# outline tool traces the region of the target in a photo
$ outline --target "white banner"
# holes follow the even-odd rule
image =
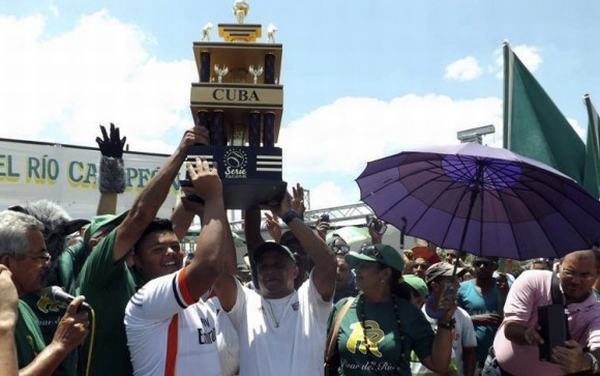
[[[95,215],[99,198],[97,183],[100,154],[98,149],[82,147],[14,140],[0,139],[0,211],[10,206],[42,199],[54,200],[60,205],[74,218],[90,218]],[[126,174],[126,191],[118,196],[117,213],[130,209],[134,200],[165,160],[168,155],[130,152],[125,152],[123,156]],[[179,187],[177,178],[173,183],[169,195],[160,210],[158,216],[168,218],[172,210]]]

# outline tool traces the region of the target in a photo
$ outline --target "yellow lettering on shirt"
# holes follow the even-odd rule
[[[363,354],[367,355],[367,345],[365,342],[365,336],[368,343],[369,352],[378,357],[382,357],[382,355],[378,348],[378,343],[382,341],[384,337],[384,333],[380,328],[378,322],[371,320],[366,320],[365,322],[366,330],[364,330],[361,322],[356,322],[350,325],[351,333],[347,341],[346,346],[349,351],[354,354],[357,349]]]

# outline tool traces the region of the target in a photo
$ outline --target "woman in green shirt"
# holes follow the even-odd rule
[[[362,375],[410,375],[410,354],[413,350],[424,365],[430,369],[443,374],[448,368],[450,360],[452,341],[452,317],[455,307],[448,310],[446,317],[438,323],[439,330],[436,335],[420,310],[407,300],[406,285],[402,283],[401,274],[404,264],[401,255],[389,245],[378,244],[361,248],[360,252],[350,252],[346,257],[347,264],[356,270],[356,284],[361,293],[349,303],[346,298],[337,303],[330,319],[330,329],[338,319],[337,314],[347,302],[347,312],[343,315],[336,338],[337,344],[336,348],[339,353],[338,374],[343,376]]]

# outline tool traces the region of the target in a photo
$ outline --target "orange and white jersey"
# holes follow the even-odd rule
[[[208,376],[221,374],[221,370],[216,340],[215,316],[205,303],[193,301],[186,285],[184,269],[177,272],[154,279],[141,288],[130,300],[126,308],[124,321],[126,329],[128,343],[135,376],[178,376],[202,374]]]

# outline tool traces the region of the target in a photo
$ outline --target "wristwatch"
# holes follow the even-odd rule
[[[599,372],[600,372],[600,364],[596,356],[590,351],[585,353],[590,359],[592,363],[591,372],[595,374]]]
[[[286,225],[290,225],[289,224],[293,219],[300,218],[297,212],[293,210],[289,210],[281,216],[281,218]]]

